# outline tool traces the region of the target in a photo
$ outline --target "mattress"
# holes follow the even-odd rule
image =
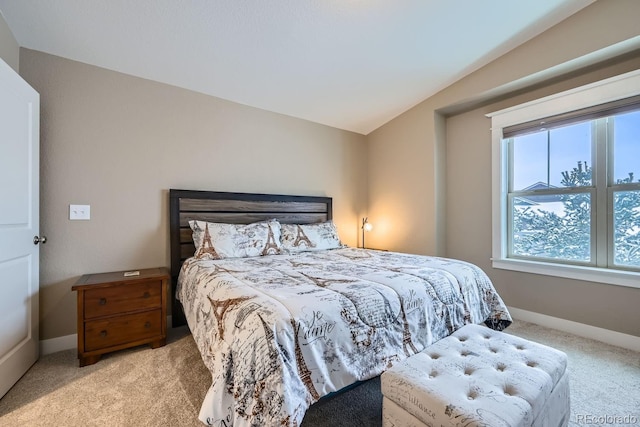
[[[342,248],[333,250],[218,260],[186,259],[179,276],[177,295],[183,305],[188,323],[205,364],[212,374],[212,383],[198,416],[205,424],[232,426],[267,425],[296,426],[300,424],[308,407],[322,397],[356,382],[377,376],[397,362],[421,351],[427,346],[469,323],[484,323],[499,331],[512,323],[508,311],[486,274],[477,266],[458,260],[352,248]]]

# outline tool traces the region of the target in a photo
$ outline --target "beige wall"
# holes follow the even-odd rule
[[[76,333],[75,295],[70,288],[81,274],[169,265],[168,224],[168,192],[169,188],[330,196],[334,199],[334,218],[345,244],[356,245],[358,233],[358,222],[366,203],[366,165],[364,136],[245,106],[170,86],[137,78],[30,50],[21,49],[21,74],[41,95],[41,232],[49,238],[41,250],[41,339],[47,339]],[[91,204],[91,221],[69,221],[68,204]]]
[[[573,280],[495,269],[491,268],[491,173],[492,167],[490,121],[484,114],[564,90],[640,68],[640,55],[638,57],[561,82],[494,104],[448,118],[446,128],[447,166],[447,192],[446,207],[448,219],[446,230],[447,256],[464,259],[476,264],[488,272],[494,284],[507,303],[511,306],[633,335],[640,336],[640,289]]]
[[[168,265],[167,189],[180,188],[334,196],[335,219],[347,244],[357,244],[360,217],[367,213],[375,227],[367,236],[367,246],[418,253],[444,255],[470,260],[488,271],[508,305],[640,336],[637,309],[639,290],[492,269],[489,262],[491,241],[489,130],[484,113],[545,93],[589,81],[598,75],[636,66],[633,59],[603,70],[584,72],[586,67],[638,47],[640,3],[635,0],[599,0],[591,6],[423,102],[365,137],[44,54],[24,49],[20,50],[20,74],[41,93],[41,230],[50,240],[41,250],[41,338],[46,339],[75,333],[75,295],[69,290],[81,273]],[[12,36],[6,44],[6,24],[0,18],[0,56],[18,65],[17,46]],[[92,204],[91,222],[68,221],[69,203]]]
[[[0,58],[2,59],[17,72],[19,71],[19,46],[13,34],[7,24],[1,12],[0,13]]]
[[[640,2],[632,0],[600,0],[556,26],[421,103],[367,136],[369,167],[369,218],[374,223],[383,222],[367,237],[371,246],[418,253],[443,255],[464,259],[479,265],[489,274],[507,304],[519,308],[634,335],[640,336],[640,317],[637,306],[640,301],[640,289],[599,284],[493,269],[489,260],[491,256],[491,178],[490,123],[484,113],[557,91],[587,83],[611,74],[640,68],[640,56],[632,51],[639,47],[640,27],[634,17],[640,15]]]

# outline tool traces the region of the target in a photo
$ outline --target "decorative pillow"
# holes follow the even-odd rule
[[[248,224],[236,224],[214,223],[204,221],[190,220],[189,224],[193,232],[192,236],[196,250],[194,256],[199,259],[216,259],[250,257],[282,253],[280,241],[281,235],[280,223],[276,220],[265,221]]]
[[[332,221],[328,221],[323,223],[311,224],[281,224],[281,237],[282,249],[290,253],[331,249],[343,247],[338,235],[337,229]]]

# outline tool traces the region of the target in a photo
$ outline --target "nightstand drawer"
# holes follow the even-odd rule
[[[85,342],[85,351],[91,351],[110,347],[162,335],[161,320],[162,322],[162,311],[160,309],[146,312],[116,317],[108,319],[91,321],[86,323],[84,332]]]
[[[85,319],[90,319],[108,315],[123,313],[148,308],[161,307],[162,301],[162,280],[133,284],[129,284],[86,290],[84,293],[84,312]]]

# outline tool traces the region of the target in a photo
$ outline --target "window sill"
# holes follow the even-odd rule
[[[492,259],[492,264],[493,268],[558,277],[601,283],[629,287],[636,288],[640,288],[640,273],[627,271],[613,270],[591,267],[572,266],[534,261],[510,259]]]

